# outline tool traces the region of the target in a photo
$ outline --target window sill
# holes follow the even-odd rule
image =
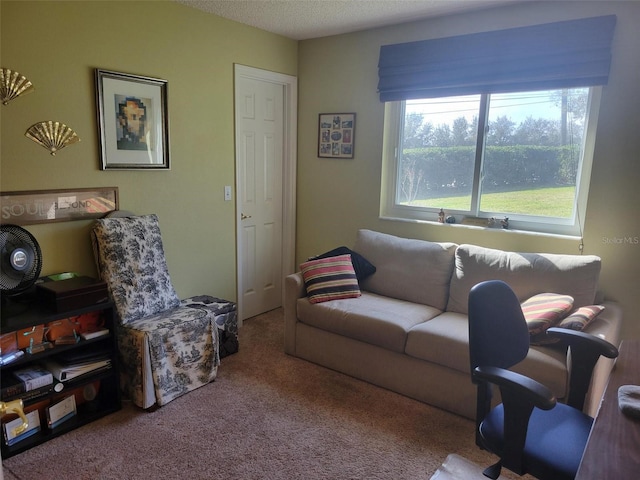
[[[582,242],[582,237],[575,235],[562,234],[547,232],[513,229],[491,228],[486,226],[457,223],[452,224],[426,220],[404,218],[389,216],[380,216],[379,220],[402,222],[428,225],[446,228],[454,228],[481,231],[502,232],[507,235],[522,235],[574,241]]]

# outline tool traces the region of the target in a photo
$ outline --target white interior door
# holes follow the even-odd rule
[[[290,138],[292,126],[289,110],[291,89],[280,80],[274,79],[272,73],[236,66],[235,93],[236,133],[236,194],[238,274],[238,305],[240,321],[282,305],[282,289],[284,276],[292,271],[293,247],[290,239],[295,237],[292,228],[292,205],[284,199],[291,198],[291,178],[295,179],[295,173],[290,171],[292,167]]]

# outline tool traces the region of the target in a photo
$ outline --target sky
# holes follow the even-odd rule
[[[554,120],[559,120],[561,113],[560,106],[555,104],[553,99],[548,91],[531,92],[504,94],[493,94],[491,98],[490,117],[506,115],[518,125],[529,116]],[[425,119],[435,125],[445,123],[450,124],[457,118],[464,115],[470,123],[475,115],[477,117],[480,98],[479,94],[471,96],[454,97],[406,101],[406,113],[424,113],[425,109],[429,109],[435,115],[426,114]]]

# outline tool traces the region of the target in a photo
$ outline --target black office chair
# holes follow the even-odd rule
[[[548,329],[548,334],[561,338],[571,349],[572,370],[569,396],[567,404],[558,403],[553,393],[545,386],[530,378],[508,370],[526,357],[529,349],[529,333],[519,301],[509,286],[501,281],[493,280],[480,283],[472,288],[469,295],[469,340],[471,375],[473,383],[477,385],[476,445],[501,457],[498,462],[483,472],[486,477],[496,479],[500,474],[502,466],[520,475],[529,474],[540,479],[574,479],[594,420],[581,411],[593,368],[601,355],[611,358],[617,357],[618,349],[604,340],[585,333],[559,328]],[[492,385],[498,385],[503,402],[491,409]]]

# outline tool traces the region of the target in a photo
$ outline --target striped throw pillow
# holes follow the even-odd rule
[[[361,255],[345,246],[341,246],[317,256],[307,259],[310,260],[331,257],[342,255],[351,255],[351,259],[356,276],[359,282],[376,272],[376,267],[373,265],[365,258]]]
[[[537,335],[544,332],[549,328],[555,325],[571,311],[574,299],[571,296],[552,293],[542,293],[533,296],[521,304],[521,307],[531,336]]]
[[[311,260],[301,264],[300,266],[306,288],[308,300],[312,303],[318,303],[338,299],[352,298],[359,297],[361,293],[350,255],[340,255],[333,257]]]
[[[590,305],[581,307],[572,312],[569,316],[561,320],[557,327],[564,328],[581,331],[603,311],[605,307],[601,305]]]

